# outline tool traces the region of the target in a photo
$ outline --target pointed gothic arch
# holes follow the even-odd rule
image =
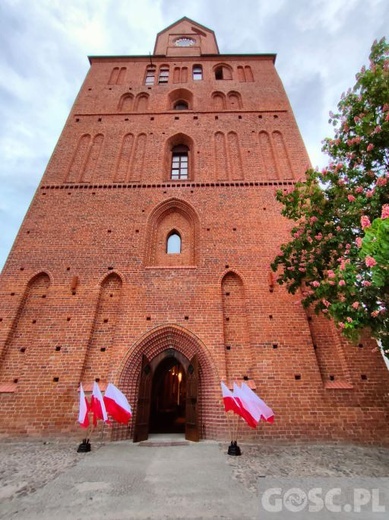
[[[148,220],[146,237],[145,262],[145,266],[165,267],[169,266],[173,267],[178,266],[194,266],[198,265],[199,257],[198,259],[200,227],[199,217],[193,207],[185,201],[179,199],[173,198],[162,203],[153,210]],[[166,245],[166,241],[169,235],[174,232],[180,236],[181,242],[181,253],[178,255],[172,255],[167,252]]]

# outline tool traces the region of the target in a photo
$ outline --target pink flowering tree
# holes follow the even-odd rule
[[[389,359],[389,44],[383,39],[374,43],[371,50],[369,68],[364,68],[357,74],[355,87],[342,95],[336,115],[331,113],[329,122],[335,127],[334,138],[325,140],[323,149],[330,157],[329,165],[321,171],[308,170],[305,181],[296,183],[293,190],[289,192],[277,191],[277,200],[283,204],[282,214],[294,222],[291,239],[288,243],[281,246],[281,251],[272,264],[272,269],[278,272],[278,283],[287,285],[289,292],[301,291],[303,306],[313,306],[317,313],[321,312],[334,320],[341,331],[350,339],[356,340],[367,327],[382,347],[385,354]]]

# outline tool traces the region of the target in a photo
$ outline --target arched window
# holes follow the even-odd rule
[[[145,85],[149,86],[154,85],[155,81],[155,76],[156,68],[153,66],[149,66],[146,71],[145,84]]]
[[[232,78],[232,69],[229,67],[225,65],[219,65],[214,69],[215,77],[216,80],[231,80]]]
[[[159,72],[158,84],[166,84],[168,83],[169,75],[169,67],[167,66],[161,66]]]
[[[177,231],[173,230],[169,235],[167,239],[166,246],[166,250],[167,254],[180,254],[181,252],[181,238]]]
[[[189,148],[184,145],[179,145],[172,148],[171,176],[171,180],[187,180],[189,177],[188,166],[189,152]]]
[[[198,81],[196,80],[201,80],[203,79],[203,75],[202,66],[200,65],[194,65],[192,71],[193,80]]]
[[[188,103],[186,101],[180,100],[174,104],[174,110],[188,110]]]

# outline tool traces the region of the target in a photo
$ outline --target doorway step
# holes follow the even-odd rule
[[[178,433],[166,433],[164,434],[150,434],[147,440],[139,442],[139,446],[146,447],[160,447],[177,446],[181,446],[190,445],[192,442],[185,440],[185,435]]]

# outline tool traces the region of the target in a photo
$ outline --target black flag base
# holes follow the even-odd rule
[[[78,446],[77,452],[79,453],[84,452],[89,452],[91,451],[91,447],[89,439],[83,439],[82,443]]]
[[[231,443],[228,449],[228,455],[235,456],[239,456],[241,455],[241,451],[239,446],[237,445],[237,441],[231,441]]]

